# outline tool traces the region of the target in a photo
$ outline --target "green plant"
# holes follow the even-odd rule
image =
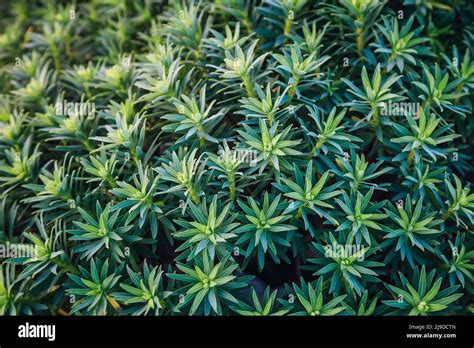
[[[162,277],[163,279],[163,272],[160,267],[156,267],[150,270],[149,266],[144,262],[143,270],[143,274],[134,273],[130,268],[126,268],[132,284],[122,283],[119,284],[124,291],[111,294],[116,300],[125,304],[126,305],[137,305],[123,311],[123,314],[140,315],[145,315],[152,311],[153,311],[154,315],[160,315],[166,306],[165,302],[172,293],[173,292],[163,290]]]
[[[282,211],[287,204],[284,202],[280,203],[281,195],[279,195],[270,203],[268,192],[266,192],[263,199],[263,204],[260,208],[252,197],[247,198],[249,205],[245,205],[242,201],[238,201],[239,206],[246,215],[241,220],[246,222],[246,224],[236,229],[234,233],[243,235],[236,242],[236,246],[247,245],[245,252],[247,257],[243,264],[244,267],[250,260],[250,255],[257,254],[258,258],[258,268],[262,272],[265,262],[265,254],[269,254],[276,263],[280,262],[279,258],[283,257],[288,263],[288,259],[282,250],[291,247],[290,241],[293,233],[296,227],[292,225],[281,223],[290,219],[291,215],[282,215]]]
[[[178,295],[185,295],[180,298],[177,308],[178,309],[191,305],[189,311],[189,315],[198,314],[210,315],[211,310],[217,314],[223,314],[223,303],[232,304],[239,304],[238,300],[232,293],[236,290],[247,286],[244,280],[249,280],[249,277],[241,277],[240,279],[233,275],[238,266],[235,262],[234,264],[228,255],[222,258],[220,262],[216,264],[208,259],[207,254],[202,257],[196,257],[194,269],[186,266],[180,263],[177,264],[178,269],[185,274],[168,274],[170,278],[183,282],[184,286],[175,293]]]
[[[94,315],[103,315],[107,313],[107,308],[111,306],[116,310],[121,308],[111,295],[113,290],[120,278],[120,274],[123,266],[119,267],[115,272],[111,272],[108,258],[102,263],[91,260],[90,267],[90,271],[83,267],[79,266],[80,276],[69,272],[68,276],[72,282],[68,287],[67,292],[72,295],[77,296],[79,299],[75,301],[72,307],[71,314],[84,309],[88,313]]]
[[[289,309],[281,309],[277,311],[272,311],[275,304],[277,293],[276,289],[270,295],[270,289],[268,286],[265,290],[262,303],[259,299],[255,289],[252,290],[252,298],[253,306],[248,305],[245,303],[241,302],[239,308],[232,309],[239,314],[245,316],[280,316],[284,315],[289,312]]]
[[[297,316],[333,316],[344,311],[346,309],[340,304],[342,304],[347,295],[338,296],[327,302],[324,302],[323,283],[323,278],[321,275],[316,282],[315,287],[310,283],[306,283],[303,278],[301,281],[301,287],[294,283],[293,284],[293,288],[297,298],[297,309],[291,314]]]
[[[460,286],[452,286],[441,290],[442,278],[435,278],[436,271],[432,270],[427,276],[425,268],[423,265],[421,272],[416,268],[411,282],[401,273],[399,273],[400,279],[403,285],[403,289],[392,285],[386,285],[392,294],[397,297],[397,300],[392,300],[384,301],[388,306],[396,308],[392,314],[425,315],[437,312],[444,311],[450,308],[450,304],[454,302],[463,295],[459,293],[454,293]]]
[[[183,228],[174,234],[178,239],[185,239],[184,243],[175,250],[180,251],[186,251],[177,259],[181,259],[187,256],[188,261],[202,252],[206,252],[207,256],[213,261],[218,253],[219,256],[225,255],[228,247],[228,242],[237,236],[234,232],[240,223],[234,222],[238,214],[230,213],[231,204],[227,204],[224,208],[218,207],[217,195],[213,199],[208,208],[205,198],[198,207],[193,202],[189,202],[189,208],[192,221],[180,220],[175,222]]]
[[[328,187],[324,187],[329,177],[330,171],[326,172],[313,184],[313,164],[309,161],[305,174],[304,179],[299,168],[295,166],[294,170],[296,182],[282,176],[282,183],[278,183],[272,184],[278,189],[283,192],[285,196],[293,200],[284,212],[286,214],[297,210],[295,217],[297,219],[303,216],[305,229],[309,230],[311,234],[315,233],[311,224],[309,223],[308,214],[314,212],[321,217],[324,217],[333,224],[337,224],[337,221],[325,210],[335,208],[330,204],[325,201],[338,195],[344,191],[336,190],[342,183],[336,183]]]
[[[419,200],[418,202],[412,201],[408,195],[405,202],[402,201],[396,202],[396,209],[393,204],[389,203],[389,209],[385,208],[386,213],[395,224],[395,228],[387,227],[388,234],[384,237],[390,241],[387,244],[395,244],[394,252],[388,253],[387,258],[393,257],[393,253],[400,253],[402,262],[406,257],[411,266],[415,267],[414,258],[421,260],[420,255],[416,253],[414,249],[433,251],[432,244],[436,244],[436,240],[433,239],[433,235],[442,233],[435,227],[443,222],[441,219],[435,220],[436,212],[428,209],[423,209],[423,201]]]
[[[474,83],[474,7],[469,1],[301,0],[122,0],[69,2],[21,0],[1,3],[0,20],[0,315],[235,315],[270,316],[460,315],[473,314],[474,198],[472,191],[474,136],[472,112]]]
[[[338,224],[340,226],[335,230],[338,231],[349,230],[349,243],[351,243],[354,239],[359,246],[363,240],[369,245],[373,244],[374,238],[369,231],[380,231],[385,228],[377,222],[385,218],[387,214],[375,213],[386,204],[384,201],[373,204],[370,202],[375,188],[371,188],[367,194],[363,195],[359,192],[353,193],[350,196],[344,192],[341,200],[336,198],[335,200],[342,210],[345,222]]]
[[[331,279],[329,292],[339,294],[342,290],[348,293],[353,292],[360,296],[365,289],[366,282],[380,282],[379,275],[380,271],[373,270],[370,268],[384,266],[384,263],[373,261],[367,261],[366,258],[375,253],[376,249],[374,248],[351,244],[346,242],[339,241],[331,234],[329,234],[328,243],[324,246],[321,244],[313,242],[311,248],[319,258],[309,258],[308,262],[316,264],[316,266],[308,266],[304,268],[315,270],[314,275],[322,275],[331,274]]]

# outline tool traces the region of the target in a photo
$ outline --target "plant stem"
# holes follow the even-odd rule
[[[300,220],[298,219],[302,216],[302,212],[303,206],[299,207],[301,208],[298,208],[297,214],[295,216],[295,220]]]
[[[451,205],[448,209],[443,215],[443,220],[447,220],[453,212],[455,207],[454,203],[453,205]]]
[[[284,35],[286,36],[290,33],[292,25],[292,21],[288,16],[285,21],[284,31]]]
[[[251,98],[255,97],[255,94],[252,87],[252,84],[248,76],[247,75],[242,78],[247,94],[249,98]]]
[[[408,165],[410,168],[412,164],[414,159],[415,154],[414,149],[411,149],[409,153],[407,161],[408,161]]]
[[[232,175],[229,175],[229,180],[231,184],[230,184],[229,188],[230,194],[230,198],[231,200],[235,200],[236,194],[236,189],[235,178],[234,174],[230,174]]]
[[[112,178],[109,174],[106,179],[109,184],[112,188],[116,188],[118,185],[117,186],[116,182],[114,178]]]
[[[323,142],[323,141],[320,140],[322,139],[319,139],[314,146],[311,151],[311,157],[314,157],[316,153],[317,150],[322,146]]]
[[[370,122],[372,127],[374,127],[374,128],[379,125],[379,116],[380,110],[377,108],[373,114]]]
[[[68,273],[72,273],[73,274],[78,275],[79,273],[78,269],[73,265],[70,263],[66,261],[62,261],[59,255],[58,257],[53,258],[52,261],[63,270]]]
[[[187,186],[189,194],[190,194],[191,198],[195,204],[199,204],[200,202],[200,198],[197,193],[195,189],[192,185],[193,184],[188,184]]]
[[[365,59],[362,52],[363,52],[364,46],[363,28],[358,28],[356,29],[357,41],[357,50],[359,57],[363,60]]]
[[[291,84],[290,88],[288,92],[288,94],[290,101],[294,98],[293,97],[296,93],[296,89],[298,85],[300,77],[299,75],[293,75],[294,82],[292,83]]]

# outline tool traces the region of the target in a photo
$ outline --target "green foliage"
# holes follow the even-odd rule
[[[296,218],[304,217],[305,229],[310,231],[313,236],[315,232],[309,221],[308,214],[313,212],[317,214],[321,217],[324,217],[332,223],[337,225],[337,221],[325,210],[335,208],[326,201],[333,197],[338,195],[344,191],[334,190],[343,183],[336,183],[328,187],[324,187],[329,177],[329,171],[327,171],[318,179],[316,183],[313,183],[313,163],[310,161],[306,169],[304,179],[299,168],[295,166],[294,171],[296,182],[284,177],[281,179],[283,183],[274,184],[274,186],[284,193],[285,196],[293,200],[284,213],[287,214],[297,209]]]
[[[218,207],[217,195],[213,199],[208,208],[205,198],[198,207],[189,201],[189,205],[191,221],[181,220],[177,220],[176,223],[183,228],[174,234],[179,239],[187,240],[177,248],[176,251],[188,250],[182,253],[178,259],[184,258],[188,254],[187,260],[192,259],[202,252],[205,252],[213,261],[216,255],[225,255],[229,244],[229,241],[237,236],[234,232],[239,223],[234,222],[237,216],[235,213],[230,213],[230,203],[223,207]]]
[[[160,267],[155,267],[150,270],[149,266],[144,262],[143,270],[143,274],[135,273],[127,266],[127,272],[131,281],[130,285],[126,283],[120,283],[120,287],[125,291],[114,293],[113,296],[116,300],[125,304],[126,305],[133,305],[121,313],[124,315],[130,314],[133,315],[147,315],[151,310],[154,315],[160,315],[166,306],[165,300],[172,294],[172,291],[165,291],[163,288],[163,284],[162,280],[163,276],[163,272]]]
[[[389,239],[389,244],[396,244],[395,248],[395,252],[399,252],[402,261],[407,258],[410,264],[414,268],[414,257],[421,261],[414,249],[418,248],[422,251],[426,250],[433,251],[433,247],[429,244],[437,242],[429,237],[432,235],[442,233],[435,227],[444,221],[435,219],[436,211],[427,212],[422,206],[423,202],[422,199],[415,204],[408,195],[405,202],[399,201],[396,208],[389,202],[389,209],[385,209],[386,213],[395,224],[396,228],[387,228],[388,233],[384,238]],[[391,252],[386,257],[392,257]]]
[[[261,303],[255,290],[256,289],[252,289],[252,296],[253,306],[248,305],[242,302],[240,304],[240,308],[235,308],[234,311],[241,315],[246,316],[280,316],[284,315],[289,312],[289,309],[281,309],[275,312],[273,307],[274,307],[277,294],[277,290],[273,291],[270,295],[270,289],[271,288],[267,287],[264,293],[262,303]]]
[[[291,171],[291,167],[285,157],[300,155],[302,153],[293,148],[299,144],[301,140],[289,140],[289,134],[291,131],[291,126],[289,126],[280,132],[278,132],[278,127],[279,123],[277,121],[269,130],[264,119],[260,119],[259,124],[259,134],[253,129],[246,125],[244,125],[245,132],[239,130],[238,132],[243,139],[243,143],[249,146],[251,150],[257,151],[258,156],[256,159],[257,165],[250,171],[252,172],[258,169],[261,174],[267,166],[271,166],[275,169],[276,173],[280,173],[280,161],[283,168]]]
[[[111,206],[107,205],[104,210],[97,201],[96,210],[97,219],[94,218],[81,208],[78,208],[81,216],[87,223],[74,221],[74,224],[78,229],[67,231],[72,235],[71,240],[83,242],[82,245],[78,245],[75,249],[76,252],[81,253],[81,258],[86,258],[90,259],[92,257],[103,248],[109,249],[112,256],[119,262],[124,256],[121,243],[126,242],[133,242],[141,239],[139,237],[127,234],[133,227],[133,225],[117,226],[116,225],[121,210],[117,208],[111,216]]]
[[[342,196],[343,200],[335,199],[337,203],[343,211],[342,215],[345,222],[340,224],[336,231],[341,231],[348,230],[348,242],[351,243],[355,239],[356,244],[360,245],[362,240],[370,246],[373,242],[374,238],[372,234],[375,231],[383,230],[384,226],[380,225],[378,221],[385,218],[386,214],[375,213],[378,211],[385,205],[384,201],[373,204],[370,202],[375,188],[371,188],[369,192],[364,195],[359,192],[349,195],[344,192]]]
[[[71,309],[71,314],[83,310],[85,313],[95,315],[103,315],[107,313],[109,306],[118,310],[119,307],[115,300],[111,297],[112,291],[117,284],[120,278],[121,268],[123,268],[123,263],[115,272],[111,272],[108,258],[102,264],[99,260],[97,264],[92,258],[90,265],[90,271],[79,265],[80,275],[69,273],[68,275],[72,282],[68,287],[67,292],[79,298],[74,304]]]
[[[194,269],[187,266],[181,263],[177,263],[177,268],[185,274],[168,274],[170,278],[178,280],[182,282],[184,286],[176,291],[176,295],[185,294],[180,299],[178,303],[177,309],[191,305],[189,311],[190,315],[196,314],[200,315],[204,314],[209,315],[212,311],[219,315],[223,314],[223,308],[222,304],[239,304],[238,300],[232,293],[239,289],[247,286],[246,282],[253,277],[243,277],[239,278],[234,275],[234,271],[240,266],[231,260],[228,254],[223,257],[220,262],[216,264],[210,260],[206,254],[202,257],[196,256]]]
[[[338,242],[331,233],[328,239],[331,242],[324,246],[315,242],[310,246],[314,252],[320,258],[312,258],[307,261],[316,264],[316,266],[308,266],[304,268],[315,270],[314,275],[320,275],[331,274],[331,280],[329,292],[337,294],[341,292],[341,288],[345,288],[346,293],[355,292],[359,297],[364,290],[366,282],[380,282],[379,275],[380,271],[372,270],[371,268],[384,266],[384,263],[366,260],[366,258],[376,252],[376,248],[364,247],[347,247],[355,244]]]
[[[248,315],[252,316],[409,315],[472,315],[474,287],[474,194],[472,190],[474,140],[472,113],[474,82],[474,6],[472,1],[296,0],[83,1],[76,3],[19,0],[1,6],[0,24],[0,315]]]
[[[296,227],[282,222],[289,220],[291,216],[282,214],[283,209],[287,205],[284,201],[280,204],[281,195],[279,195],[270,202],[268,192],[266,192],[263,198],[263,204],[261,209],[252,197],[247,198],[249,205],[245,205],[242,201],[238,201],[239,206],[246,216],[241,218],[246,224],[236,229],[235,233],[243,235],[236,242],[236,246],[247,245],[245,252],[247,257],[243,264],[244,266],[251,260],[250,255],[257,255],[258,259],[258,268],[262,272],[265,262],[265,255],[268,253],[272,258],[274,262],[279,263],[280,256],[288,262],[283,251],[291,246],[290,241],[293,234],[288,232],[294,231]]]
[[[346,309],[340,304],[342,304],[347,295],[338,296],[326,302],[325,303],[323,288],[323,278],[321,275],[316,282],[315,287],[311,283],[307,283],[301,278],[301,287],[294,283],[293,284],[294,293],[296,294],[297,300],[296,311],[291,315],[300,316],[333,316],[344,311]]]
[[[442,282],[442,277],[435,279],[436,273],[434,269],[427,275],[424,265],[420,271],[416,267],[411,283],[400,271],[399,275],[403,288],[387,284],[387,287],[395,297],[402,300],[388,300],[383,302],[391,307],[398,308],[391,314],[426,315],[442,311],[446,311],[450,306],[453,307],[451,304],[461,297],[462,293],[454,293],[460,286],[452,286],[445,288],[441,288]]]

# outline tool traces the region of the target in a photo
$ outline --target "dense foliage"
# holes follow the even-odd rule
[[[2,255],[0,269],[0,312],[4,315],[29,314],[122,315],[412,315],[469,314],[473,312],[474,196],[468,179],[473,175],[474,3],[468,0],[408,0],[392,2],[381,0],[219,0],[211,1],[117,0],[80,2],[17,0],[0,4],[0,238]]]

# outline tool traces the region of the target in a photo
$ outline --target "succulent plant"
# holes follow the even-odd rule
[[[77,2],[20,0],[0,5],[0,315],[250,315],[254,316],[441,315],[473,314],[474,195],[472,191],[474,128],[472,113],[474,85],[474,5],[465,0],[391,2],[383,0],[190,0],[84,1]]]

